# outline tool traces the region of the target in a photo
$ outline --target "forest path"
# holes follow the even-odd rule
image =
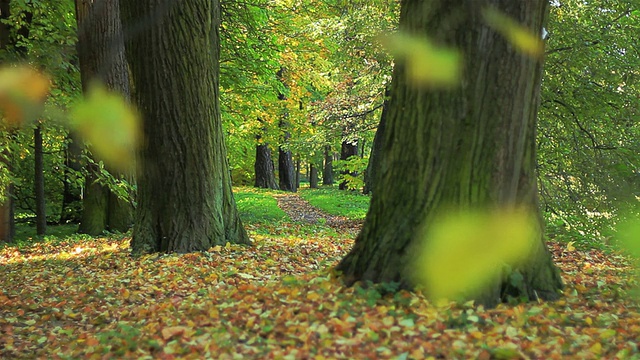
[[[295,193],[280,193],[272,195],[277,201],[280,208],[290,217],[292,221],[316,225],[325,225],[339,231],[349,231],[358,232],[362,225],[363,220],[352,220],[345,217],[332,215],[325,212],[315,207]]]

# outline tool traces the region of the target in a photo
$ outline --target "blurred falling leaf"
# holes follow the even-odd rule
[[[90,145],[95,155],[106,162],[109,166],[123,170],[128,169],[133,164],[135,151],[140,139],[140,132],[139,117],[137,113],[121,95],[109,91],[99,83],[93,83],[90,87],[84,100],[74,106],[71,117],[71,126],[79,132]]]
[[[17,66],[5,66],[0,68],[0,113],[4,121],[11,127],[19,127],[26,123],[31,122],[37,117],[43,108],[43,104],[49,91],[50,81],[45,75],[26,65],[21,65]]]
[[[433,44],[429,39],[403,33],[394,33],[396,34],[381,37],[380,41],[397,60],[405,61],[407,74],[408,78],[413,81],[416,85],[438,87],[455,85],[458,81],[461,75],[462,63],[462,58],[459,52],[449,48],[439,47]]]
[[[533,57],[541,57],[544,52],[544,43],[540,34],[534,33],[516,21],[492,7],[485,7],[482,14],[486,23],[503,36],[514,46],[521,52]]]
[[[416,281],[424,286],[433,299],[454,299],[480,290],[499,275],[504,264],[516,264],[526,257],[538,235],[535,217],[524,211],[502,211],[491,212],[473,212],[449,213],[431,224],[422,238],[414,269]]]

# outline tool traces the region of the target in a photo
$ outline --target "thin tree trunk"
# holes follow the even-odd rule
[[[76,136],[70,133],[67,137],[67,146],[65,150],[65,168],[63,184],[63,195],[59,223],[63,224],[70,223],[76,223],[81,221],[81,212],[73,207],[74,204],[80,204],[82,200],[80,188],[74,183],[75,176],[70,175],[72,172],[76,174],[80,172],[82,168],[81,159],[82,149]]]
[[[36,227],[37,235],[45,235],[47,223],[46,214],[46,208],[44,176],[43,142],[41,125],[39,123],[34,130],[34,149],[35,163],[34,170],[35,176],[34,180],[35,190],[34,188],[36,207]]]
[[[326,145],[325,148],[324,158],[323,179],[323,185],[327,186],[328,185],[334,185],[333,166],[333,153],[330,145]]]
[[[450,90],[421,89],[415,86],[407,76],[402,62],[394,68],[389,109],[379,168],[375,178],[371,207],[354,247],[338,266],[348,284],[358,281],[395,282],[406,288],[413,287],[410,264],[415,239],[422,229],[427,228],[439,214],[455,205],[461,209],[476,207],[525,207],[539,215],[535,173],[536,149],[535,145],[536,115],[539,102],[542,62],[515,51],[511,44],[485,24],[481,16],[481,6],[490,4],[523,24],[534,34],[540,34],[548,9],[548,0],[513,1],[499,0],[471,2],[464,0],[442,0],[426,3],[420,0],[407,0],[402,3],[400,26],[404,31],[426,35],[435,35],[437,43],[457,46],[464,51],[464,75],[457,88]],[[545,245],[542,220],[539,216],[539,240],[531,250],[526,263],[514,266],[513,271],[522,275],[522,283],[515,287],[506,279],[497,279],[474,297],[477,303],[491,306],[507,296],[548,299],[557,299],[562,281]]]
[[[298,154],[295,163],[295,179],[296,189],[300,187],[301,175],[301,164],[300,157]]]
[[[249,244],[249,240],[240,220],[232,193],[230,173],[219,110],[218,96],[220,3],[216,0],[185,0],[177,2],[172,0],[120,0],[124,29],[137,29],[128,36],[126,48],[135,90],[135,99],[142,117],[145,145],[139,156],[138,189],[138,204],[132,242],[132,254],[156,252],[185,252],[202,251],[228,242]]]

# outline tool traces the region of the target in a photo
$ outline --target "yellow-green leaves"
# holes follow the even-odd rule
[[[133,163],[135,152],[140,136],[139,118],[136,112],[121,95],[109,91],[98,83],[94,83],[90,87],[83,101],[75,105],[71,115],[71,124],[91,146],[91,150],[101,159],[112,167],[124,170],[128,169]]]
[[[541,34],[535,34],[521,24],[492,7],[485,7],[482,13],[484,19],[487,24],[503,36],[519,51],[533,57],[541,57],[544,52],[544,43],[541,38]]]
[[[0,117],[7,126],[12,127],[19,127],[26,123],[34,120],[39,114],[45,99],[49,92],[50,81],[46,76],[30,67],[23,65],[18,66],[5,66],[0,69]]]
[[[478,211],[472,212],[448,213],[433,222],[417,242],[419,246],[414,268],[414,275],[417,283],[423,285],[432,299],[454,299],[475,293],[500,276],[503,266],[517,264],[528,254],[539,235],[536,219],[527,212],[518,210],[489,212]]]
[[[417,86],[438,87],[442,87],[456,85],[461,75],[462,63],[462,57],[458,50],[437,46],[425,37],[420,37],[400,32],[395,34],[382,37],[381,42],[394,57],[398,61],[403,61],[406,66],[407,76],[409,80],[414,82]]]

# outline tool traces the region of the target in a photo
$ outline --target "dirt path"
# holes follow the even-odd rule
[[[362,224],[362,220],[351,220],[345,217],[336,216],[328,214],[313,206],[303,199],[297,194],[292,193],[286,194],[274,194],[273,196],[277,201],[280,208],[290,217],[292,221],[313,224],[322,224],[341,231],[351,231],[356,232],[360,230]]]

